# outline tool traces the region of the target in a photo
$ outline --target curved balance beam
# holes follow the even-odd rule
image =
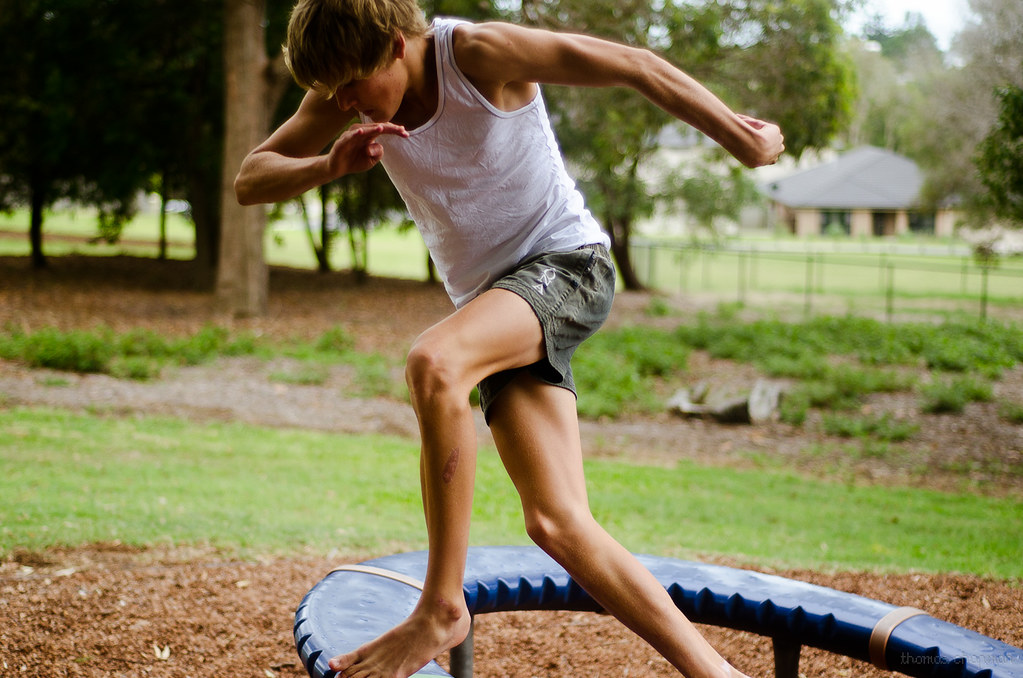
[[[774,639],[776,675],[780,678],[796,677],[800,647],[806,645],[873,663],[878,667],[921,678],[1023,678],[1023,650],[914,610],[807,583],[751,571],[666,558],[639,555],[640,561],[652,572],[690,621],[747,631]],[[423,551],[390,556],[338,568],[311,589],[297,609],[294,633],[299,654],[311,678],[334,678],[326,660],[374,639],[402,621],[413,610],[422,588],[420,580],[426,572],[427,553]],[[514,610],[600,611],[599,607],[558,565],[537,547],[471,547],[467,558],[464,592],[471,615]],[[452,651],[452,670],[458,678],[471,677],[471,634],[466,643]],[[416,676],[452,676],[435,662],[429,663]]]

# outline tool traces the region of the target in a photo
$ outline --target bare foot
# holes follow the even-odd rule
[[[422,601],[405,621],[373,641],[362,646],[352,652],[332,658],[328,663],[331,670],[338,672],[338,678],[408,678],[438,655],[462,642],[468,634],[470,623],[470,616],[463,604],[459,607],[441,599],[432,609],[426,609]]]

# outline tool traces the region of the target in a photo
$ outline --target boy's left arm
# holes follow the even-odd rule
[[[524,83],[541,83],[595,87],[624,86],[634,89],[665,111],[705,133],[745,165],[753,167],[775,163],[784,149],[783,137],[778,125],[734,112],[699,82],[651,51],[627,46],[584,35],[560,33],[500,23],[468,25],[455,42],[459,64],[471,79],[489,84],[489,88],[521,88]]]

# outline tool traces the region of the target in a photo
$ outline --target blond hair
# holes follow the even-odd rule
[[[365,78],[390,63],[394,56],[395,40],[399,32],[410,38],[425,35],[429,29],[425,17],[416,0],[299,0],[291,13],[284,52],[286,62],[296,82],[304,88],[321,91],[329,98],[350,81]]]

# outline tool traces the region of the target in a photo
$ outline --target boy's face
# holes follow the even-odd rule
[[[405,90],[405,73],[399,66],[401,60],[393,60],[391,64],[378,70],[366,78],[352,81],[337,90],[334,98],[340,108],[345,111],[353,110],[375,122],[390,122],[400,107]]]
[[[343,111],[354,110],[375,122],[391,122],[401,106],[408,84],[408,73],[404,66],[404,59],[406,55],[406,40],[403,34],[399,33],[394,40],[392,60],[366,78],[355,80],[338,89],[333,97]]]

